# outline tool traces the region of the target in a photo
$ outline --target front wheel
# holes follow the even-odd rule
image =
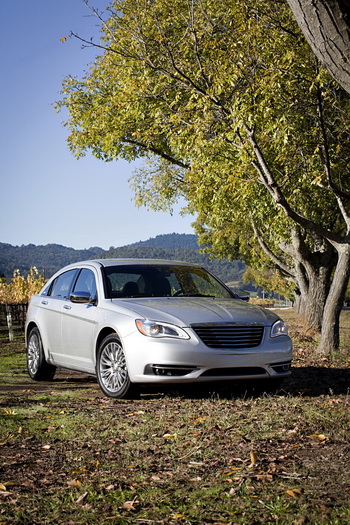
[[[38,328],[33,328],[29,334],[28,338],[28,342],[26,351],[27,361],[27,368],[29,376],[34,380],[39,381],[48,381],[52,380],[54,376],[56,371],[56,367],[47,363],[44,353],[40,334]]]
[[[128,372],[123,348],[118,338],[114,335],[110,335],[103,340],[98,350],[96,368],[98,383],[103,393],[107,396],[113,398],[122,398],[130,395],[135,390],[135,386],[131,383]]]

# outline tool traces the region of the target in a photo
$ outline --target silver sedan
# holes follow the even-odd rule
[[[121,398],[133,393],[140,384],[198,383],[211,381],[254,380],[264,379],[274,385],[291,373],[292,345],[285,323],[273,312],[245,303],[216,278],[202,267],[173,261],[135,259],[104,259],[81,262],[67,266],[53,276],[38,295],[32,297],[27,314],[26,331],[27,366],[30,377],[35,380],[52,380],[58,367],[95,375],[104,394],[113,398]]]

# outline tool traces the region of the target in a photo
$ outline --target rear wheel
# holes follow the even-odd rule
[[[102,391],[106,396],[114,398],[121,398],[132,395],[135,391],[135,386],[131,383],[127,367],[124,351],[120,341],[115,335],[110,335],[103,340],[98,350],[96,368],[98,382]]]
[[[40,334],[38,328],[33,328],[30,333],[28,338],[28,342],[26,351],[27,361],[27,368],[29,376],[34,380],[41,381],[48,381],[52,380],[54,376],[56,371],[56,367],[47,363],[44,353]]]

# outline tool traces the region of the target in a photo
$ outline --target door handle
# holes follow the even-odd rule
[[[48,301],[47,300],[43,300],[42,299],[41,304],[46,305],[48,304]]]
[[[71,306],[69,305],[64,305],[63,308],[69,310],[71,309]]]

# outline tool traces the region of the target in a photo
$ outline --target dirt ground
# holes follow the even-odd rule
[[[0,523],[46,524],[51,522],[40,517],[42,498],[52,498],[69,483],[68,464],[84,460],[84,465],[96,463],[96,458],[109,458],[104,471],[80,472],[79,478],[84,485],[84,476],[99,487],[113,487],[113,483],[105,482],[118,476],[120,486],[124,492],[140,494],[149,483],[170,494],[193,484],[195,479],[206,480],[208,488],[219,472],[238,461],[239,484],[231,488],[232,495],[238,493],[243,485],[256,504],[264,498],[263,486],[279,480],[279,489],[286,493],[286,487],[291,486],[291,499],[300,503],[300,514],[295,522],[288,516],[274,521],[274,513],[257,515],[255,522],[243,517],[239,523],[311,523],[333,523],[335,509],[347,507],[350,499],[350,441],[319,435],[310,440],[311,427],[303,416],[300,401],[314,407],[322,417],[329,418],[329,408],[334,411],[335,418],[338,408],[342,407],[340,429],[349,428],[349,415],[344,414],[344,404],[350,405],[350,368],[344,360],[328,362],[317,359],[308,350],[308,341],[296,333],[294,337],[295,356],[292,376],[285,381],[276,398],[272,397],[269,406],[278,413],[286,400],[295,400],[293,417],[298,423],[294,429],[275,429],[283,437],[253,441],[246,435],[232,434],[220,424],[211,425],[209,433],[203,433],[198,450],[219,450],[215,459],[205,464],[193,462],[196,470],[196,477],[184,467],[178,457],[174,459],[157,444],[161,436],[148,437],[142,446],[138,443],[137,460],[142,466],[143,479],[152,480],[140,482],[131,472],[125,474],[125,465],[128,460],[121,455],[124,447],[135,446],[135,442],[123,434],[116,438],[112,431],[114,421],[117,429],[120,422],[126,421],[136,428],[140,424],[136,414],[158,417],[166,412],[168,421],[179,413],[189,410],[204,418],[226,416],[227,406],[213,403],[209,409],[213,388],[177,387],[173,390],[143,390],[139,399],[116,402],[103,396],[94,377],[60,370],[52,382],[33,382],[22,370],[8,384],[0,384],[0,412],[12,406],[22,408],[33,406],[39,393],[55,396],[54,408],[72,416],[91,417],[90,426],[101,426],[101,406],[111,414],[108,425],[103,430],[110,439],[101,439],[99,433],[89,435],[89,442],[84,436],[71,440],[67,450],[67,442],[56,439],[51,449],[42,450],[46,435],[41,439],[25,436],[13,439],[0,433],[1,458],[0,467],[0,484],[9,479],[15,488],[10,486],[0,492]],[[136,506],[132,517],[126,513],[125,523],[232,523],[228,519],[196,520],[153,519],[150,512],[147,519],[139,519]],[[247,411],[257,402],[243,386],[233,393],[236,400],[232,406],[237,417],[247,418]],[[35,518],[19,518],[17,509],[28,505],[29,494],[37,495],[41,502],[33,511]],[[217,398],[232,400],[232,390],[222,385],[215,390]],[[252,445],[259,447],[257,465],[250,465]],[[113,511],[107,497],[101,508],[101,515],[107,516]],[[308,518],[308,509],[317,509],[320,521]],[[73,396],[57,401],[57,394],[71,391]],[[337,523],[345,524],[350,515],[341,512]],[[61,523],[84,523],[80,520],[67,519]],[[186,456],[187,452],[179,451],[180,459]],[[124,523],[123,518],[118,518],[114,523]],[[327,415],[323,416],[323,407],[328,409]],[[1,512],[1,501],[5,504]]]

